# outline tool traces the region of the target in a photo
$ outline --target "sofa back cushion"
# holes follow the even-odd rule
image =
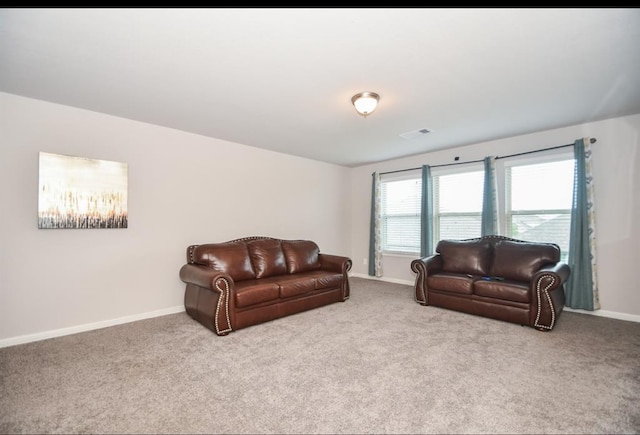
[[[496,243],[494,249],[494,259],[492,275],[518,281],[530,281],[534,274],[539,270],[546,265],[558,262],[560,258],[560,250],[558,246],[554,244],[537,243],[527,242],[518,242],[503,240]]]
[[[489,275],[492,256],[492,247],[490,241],[479,239],[472,240],[440,240],[436,248],[436,252],[440,254],[442,261],[442,268],[444,272],[478,275],[483,276]]]
[[[302,272],[316,270],[320,268],[321,266],[319,262],[319,248],[315,242],[304,240],[298,240],[286,241],[282,240],[281,244],[284,254],[288,273],[292,274]]]
[[[276,239],[259,239],[250,241],[247,244],[248,251],[256,278],[262,278],[277,275],[282,275],[287,273],[287,268],[284,253],[281,246],[281,242]]]
[[[256,275],[253,269],[246,243],[244,242],[225,242],[227,243],[207,244],[199,245],[193,251],[192,259],[194,263],[204,265],[210,267],[215,270],[227,273],[232,277],[234,281],[240,281],[250,279],[254,279]]]

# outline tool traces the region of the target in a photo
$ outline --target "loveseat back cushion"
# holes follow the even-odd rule
[[[227,243],[207,244],[199,245],[193,251],[193,262],[210,267],[215,270],[227,273],[232,277],[234,281],[239,281],[257,278],[251,263],[248,249],[246,243],[242,242],[225,242]]]
[[[523,242],[516,242],[503,240],[496,243],[494,247],[494,258],[492,275],[518,281],[530,281],[534,274],[544,266],[550,264],[557,263],[560,259],[560,250],[558,246],[554,244]]]
[[[291,274],[315,270],[319,269],[321,265],[319,261],[319,248],[316,243],[312,241],[303,240],[283,241],[281,243],[284,254],[288,273]]]
[[[277,275],[282,275],[287,274],[287,268],[283,251],[279,240],[275,239],[258,239],[247,242],[247,246],[252,265],[255,272],[256,278],[262,278]]]
[[[443,272],[466,274],[478,275],[482,276],[489,275],[492,256],[492,247],[490,241],[479,239],[472,240],[443,240],[439,241],[436,248],[436,252],[440,254],[442,261],[442,268]]]

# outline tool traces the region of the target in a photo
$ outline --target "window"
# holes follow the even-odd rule
[[[432,171],[434,202],[434,244],[443,239],[464,239],[477,237],[481,236],[481,230],[483,195],[484,171],[466,166],[463,170],[459,169],[454,173],[445,173],[441,175],[436,175]]]
[[[441,239],[461,239],[479,237],[481,233],[481,219],[484,172],[476,166],[472,168],[468,167],[461,169],[440,171],[436,174],[432,174],[434,190],[434,244]],[[414,171],[410,174],[381,180],[381,200],[382,250],[387,253],[406,254],[420,254],[420,224],[422,184],[421,173]]]
[[[559,160],[537,163],[526,163],[505,165],[505,225],[504,234],[510,237],[529,241],[546,242],[552,242],[560,245],[562,261],[567,261],[569,242],[571,213],[573,194],[574,161],[572,157]]]
[[[573,192],[574,163],[573,152],[565,151],[544,154],[534,154],[516,159],[500,159],[496,162],[498,226],[500,234],[527,241],[557,243],[560,247],[562,260],[567,262]],[[481,236],[481,229],[484,182],[484,168],[482,164],[464,164],[432,169],[434,222],[432,250],[439,240],[472,238]],[[380,186],[381,196],[382,249],[384,253],[416,255],[420,253],[420,223],[422,182],[420,170],[412,170],[401,175],[395,174],[382,177]]]
[[[382,180],[380,184],[381,204],[382,250],[388,253],[420,254],[420,235],[421,193],[422,183],[420,174],[411,175]]]

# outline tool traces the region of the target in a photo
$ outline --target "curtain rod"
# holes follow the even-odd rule
[[[479,162],[483,162],[482,158],[481,160],[476,160],[463,162],[459,162],[444,164],[436,165],[432,165],[431,168],[449,166],[463,164],[475,163]],[[395,173],[422,169],[422,167],[418,167],[414,168],[410,168],[384,172],[380,172],[380,175]]]
[[[550,150],[567,147],[576,145],[574,144],[576,143],[572,143],[568,144],[552,147],[537,150],[519,153],[502,156],[496,156],[495,159],[501,159],[506,158],[523,155],[530,154],[538,152]],[[593,143],[592,144],[596,142],[596,138],[590,138],[590,143]]]
[[[496,160],[511,157],[529,154],[550,150],[565,147],[574,146],[574,143],[552,147],[531,151],[503,156],[499,156],[495,157]],[[464,164],[476,163],[485,161],[483,159],[470,161],[450,163],[446,164],[435,165],[431,166],[432,168]],[[403,172],[416,170],[420,170],[422,167],[418,167],[414,168],[410,168],[391,171],[384,172],[380,172],[379,175]],[[597,139],[593,138],[590,138],[590,143],[595,143]]]

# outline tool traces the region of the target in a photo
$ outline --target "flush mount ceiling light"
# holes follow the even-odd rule
[[[371,92],[362,92],[353,96],[351,100],[357,112],[361,115],[365,117],[370,114],[374,111],[377,105],[380,98],[378,94]]]

